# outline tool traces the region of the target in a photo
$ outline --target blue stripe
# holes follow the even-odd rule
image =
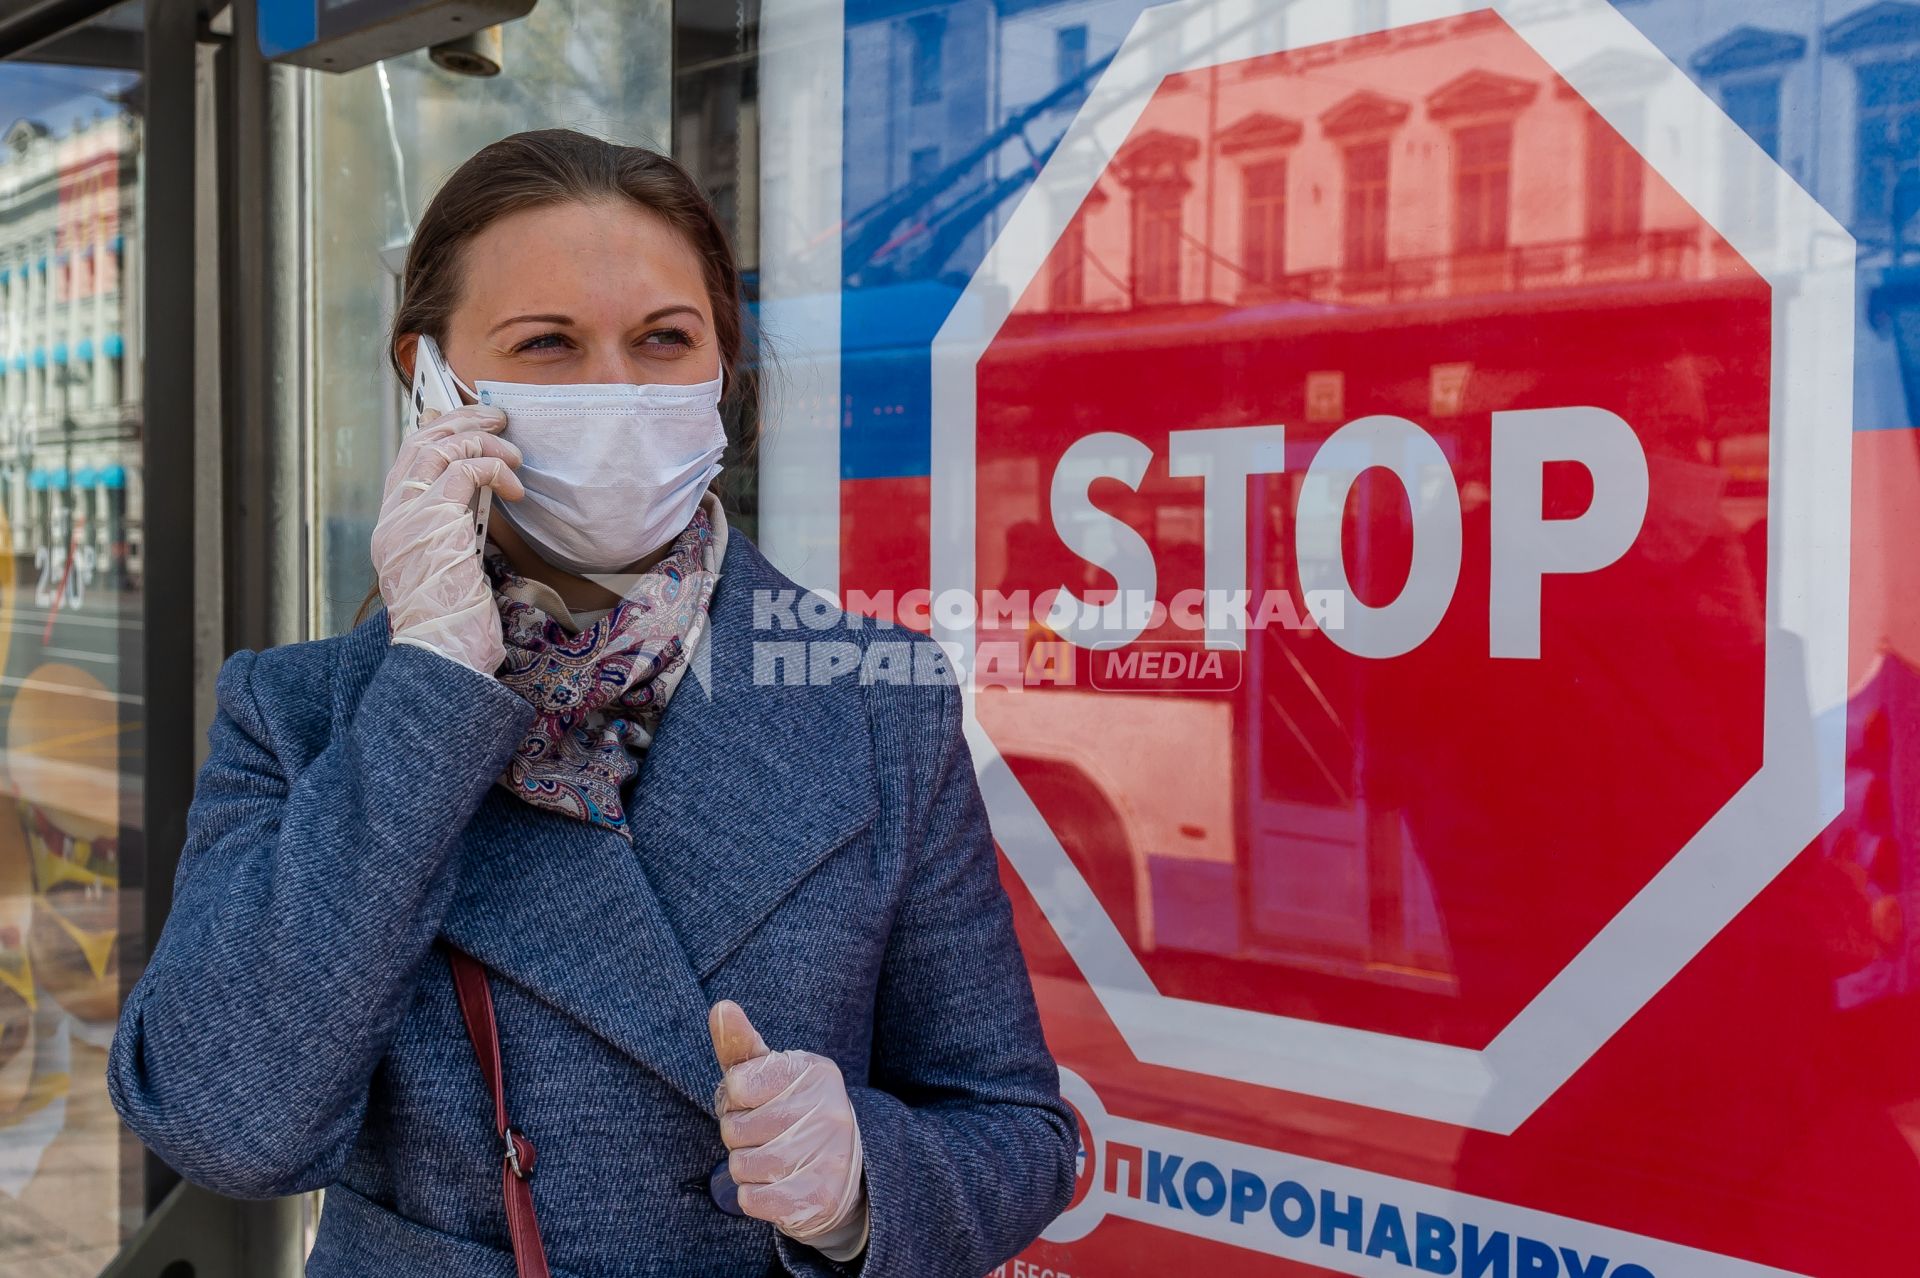
[[[318,6],[321,0],[259,0],[256,20],[258,43],[263,57],[275,58],[313,44],[318,34]]]

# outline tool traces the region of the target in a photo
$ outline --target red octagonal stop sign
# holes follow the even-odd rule
[[[935,586],[1032,606],[1030,624],[987,602],[980,623],[948,628],[970,659],[984,786],[1010,857],[1141,1058],[1499,1130],[1520,1122],[1820,828],[1835,806],[1838,752],[1817,712],[1844,699],[1844,555],[1823,542],[1797,484],[1844,490],[1848,419],[1843,376],[1810,360],[1822,326],[1851,323],[1851,276],[1836,270],[1781,295],[1761,230],[1645,158],[1660,145],[1735,146],[1725,119],[1684,99],[1659,120],[1608,112],[1577,47],[1542,48],[1490,12],[1343,42],[1190,67],[1179,5],[1135,32],[984,264],[935,349]],[[1812,403],[1777,386],[1787,376],[1844,402]],[[1802,194],[1782,190],[1796,217],[1827,219]],[[1557,199],[1576,180],[1598,198]]]

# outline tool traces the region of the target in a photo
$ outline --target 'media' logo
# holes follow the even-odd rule
[[[1098,649],[1083,654],[1090,686],[1103,691],[1138,692],[1229,692],[1240,686],[1244,654],[1238,650],[1209,649],[1197,643],[1143,641],[1116,649]]]

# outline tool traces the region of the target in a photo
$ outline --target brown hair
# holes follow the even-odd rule
[[[510,135],[477,151],[449,176],[426,207],[411,239],[401,277],[401,296],[388,337],[388,356],[397,375],[408,381],[396,347],[401,336],[412,333],[427,335],[444,345],[448,321],[462,294],[466,244],[499,218],[527,209],[569,202],[627,201],[664,219],[684,235],[701,260],[726,385],[721,409],[727,422],[731,455],[723,478],[737,473],[754,449],[742,423],[750,422],[758,397],[758,360],[748,358],[750,331],[739,269],[725,228],[695,179],[671,157],[641,146],[623,146],[568,129],[542,129]],[[377,584],[357,613],[355,623],[365,618],[378,598]]]

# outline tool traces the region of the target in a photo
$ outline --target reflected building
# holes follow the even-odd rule
[[[1403,297],[1561,283],[1594,275],[1686,272],[1685,248],[1662,239],[1660,213],[1633,184],[1637,168],[1607,129],[1571,143],[1579,164],[1548,207],[1505,188],[1513,150],[1571,108],[1529,95],[1491,65],[1477,78],[1419,86],[1378,102],[1261,103],[1257,69],[1196,78],[1192,90],[1218,111],[1214,130],[1195,129],[1193,154],[1138,152],[1123,192],[1104,182],[1094,197],[1129,196],[1108,214],[1080,267],[1062,272],[1057,301],[1065,308],[1204,299],[1229,303],[1259,292],[1342,296],[1357,285]],[[1793,0],[1724,0],[1689,6],[1623,0],[1620,7],[1668,56],[1587,68],[1590,82],[1628,111],[1679,64],[1757,144],[1758,151],[1713,158],[1725,197],[1751,207],[1761,199],[1769,157],[1837,214],[1862,243],[1862,306],[1870,308],[1857,379],[1862,418],[1887,426],[1911,423],[1920,400],[1920,305],[1914,274],[1920,190],[1920,3],[1850,0],[1816,9]],[[853,286],[963,277],[1054,148],[1141,9],[1129,0],[852,6],[848,16],[848,154],[889,159],[848,165],[846,270]],[[1276,4],[1216,36],[1223,59],[1283,40],[1293,5]],[[1447,226],[1408,214],[1435,180],[1455,188],[1454,216]],[[1436,36],[1413,27],[1378,36],[1381,57]],[[1322,161],[1331,147],[1341,167],[1332,185],[1307,183],[1299,166]],[[1385,20],[1377,0],[1354,0],[1357,20]],[[1541,15],[1564,10],[1557,0],[1537,0]]]
[[[1285,299],[1340,305],[1392,303],[1712,276],[1723,268],[1702,255],[1689,211],[1671,192],[1648,189],[1631,146],[1581,101],[1501,56],[1499,19],[1483,11],[1387,32],[1339,55],[1342,75],[1314,75],[1327,62],[1325,46],[1230,61],[1213,70],[1171,77],[1160,97],[1178,99],[1180,126],[1133,135],[1094,186],[1069,236],[1077,251],[1056,259],[1044,305],[1057,311],[1115,311],[1176,304],[1227,307]],[[1615,58],[1582,78],[1629,102],[1669,69]],[[1080,19],[1052,32],[1061,49],[1083,47],[1087,25]],[[1251,44],[1256,32],[1222,32],[1222,52]],[[1370,62],[1362,88],[1342,77]],[[1435,217],[1434,190],[1451,194]]]
[[[998,205],[1001,190],[989,165],[990,148],[975,141],[993,117],[993,98],[1002,82],[989,56],[999,18],[993,6],[983,3],[901,3],[897,0],[878,0],[846,7],[846,151],[866,158],[846,168],[844,197],[847,219],[843,263],[850,286],[940,278],[954,262],[975,262],[986,247],[986,220]]]
[[[137,233],[139,124],[123,112],[78,122],[64,135],[33,119],[16,120],[0,140],[0,492],[17,556],[30,556],[48,591],[72,573],[117,584],[138,569],[140,415],[137,342],[141,271]]]
[[[1920,137],[1920,5],[1889,0],[1849,0],[1820,7],[1775,0],[1744,3],[1717,0],[1693,12],[1679,6],[1633,4],[1622,9],[1696,78],[1766,154],[1840,219],[1859,241],[1859,299],[1866,322],[1858,330],[1855,386],[1857,423],[1866,428],[1908,426],[1920,417],[1920,292],[1916,290],[1915,213],[1920,211],[1920,163],[1914,148]],[[1751,154],[1722,158],[1720,180],[1728,199],[1750,200],[1762,161]]]
[[[1604,129],[1569,144],[1581,162],[1548,208],[1508,189],[1513,149],[1569,108],[1533,98],[1490,65],[1477,78],[1427,86],[1375,102],[1250,104],[1235,117],[1235,98],[1259,97],[1256,70],[1193,77],[1192,91],[1219,112],[1215,129],[1196,128],[1190,157],[1176,138],[1136,154],[1124,201],[1107,215],[1081,266],[1062,272],[1056,299],[1063,309],[1202,299],[1229,303],[1259,292],[1341,298],[1354,290],[1412,296],[1556,284],[1609,272],[1630,276],[1689,271],[1684,246],[1663,239],[1660,211],[1648,205],[1623,146]],[[1721,0],[1689,6],[1622,0],[1619,6],[1668,56],[1590,66],[1585,80],[1630,112],[1677,66],[1700,83],[1759,149],[1712,158],[1723,197],[1771,225],[1764,165],[1775,161],[1846,224],[1860,242],[1864,317],[1856,390],[1863,425],[1908,426],[1920,415],[1920,229],[1913,221],[1920,208],[1920,5],[1893,0],[1849,0],[1816,8],[1791,0]],[[997,123],[1020,122],[996,149],[996,173],[1016,175],[1051,150],[1083,101],[1086,87],[1056,92],[1117,49],[1140,9],[1126,0],[1048,4],[1002,0],[994,52],[1008,90],[996,85]],[[1223,59],[1286,35],[1291,5],[1275,5],[1216,36]],[[1436,181],[1454,188],[1451,224],[1430,222],[1426,193]],[[1302,181],[1299,166],[1323,160],[1332,142],[1342,170],[1331,183]],[[1406,26],[1376,37],[1381,57],[1434,36]],[[1354,0],[1357,21],[1385,21],[1377,0]],[[1539,0],[1528,8],[1548,17],[1566,10],[1558,0]],[[1094,198],[1119,194],[1103,182]]]

